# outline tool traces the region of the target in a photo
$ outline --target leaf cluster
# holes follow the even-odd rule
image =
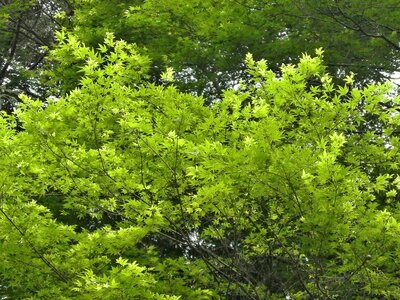
[[[0,179],[0,279],[18,298],[135,299],[198,299],[239,298],[258,299],[290,297],[296,299],[399,298],[398,284],[399,257],[398,152],[399,100],[388,96],[391,86],[387,84],[372,84],[363,88],[356,87],[351,76],[346,77],[343,85],[337,86],[323,65],[323,52],[320,48],[314,57],[304,54],[299,63],[282,65],[278,76],[270,70],[266,61],[258,61],[248,54],[246,62],[251,79],[235,90],[226,90],[222,99],[206,107],[203,98],[180,92],[173,84],[165,86],[148,83],[146,76],[151,62],[132,45],[115,39],[110,34],[97,49],[87,47],[74,36],[59,33],[60,46],[52,55],[66,65],[74,61],[79,75],[77,82],[66,82],[77,87],[64,96],[50,98],[46,103],[26,97],[14,115],[3,114],[0,120]]]

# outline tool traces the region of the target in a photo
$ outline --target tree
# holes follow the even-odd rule
[[[51,72],[45,76],[43,68],[49,49],[53,48],[54,32],[65,26],[87,44],[95,48],[103,39],[106,32],[114,32],[117,37],[138,45],[152,60],[150,75],[154,82],[160,82],[160,75],[168,66],[176,69],[176,86],[182,90],[205,95],[209,103],[222,96],[223,90],[236,84],[241,79],[246,79],[246,69],[242,59],[249,51],[257,59],[267,59],[272,70],[279,72],[280,63],[295,63],[302,52],[311,53],[315,48],[324,47],[327,53],[325,64],[338,81],[345,73],[354,72],[356,81],[362,84],[374,81],[383,81],[399,69],[399,44],[398,35],[399,28],[398,1],[388,0],[382,1],[377,5],[370,1],[307,1],[280,0],[272,2],[260,0],[204,1],[153,1],[110,1],[54,0],[50,1],[34,0],[27,1],[13,0],[0,2],[1,29],[0,52],[3,58],[0,62],[1,101],[3,109],[11,111],[19,100],[17,95],[22,92],[37,98],[68,92],[80,78],[72,71],[75,66],[68,67],[71,85],[58,86],[59,81],[67,82],[64,72]],[[57,69],[49,59],[46,69]]]
[[[296,63],[300,54],[304,52],[311,53],[315,48],[323,47],[326,51],[326,65],[337,80],[347,73],[354,72],[356,82],[367,83],[373,81],[383,81],[391,74],[399,69],[399,40],[397,34],[400,29],[397,1],[385,0],[376,5],[374,1],[335,1],[281,0],[277,1],[251,0],[219,1],[175,1],[131,1],[97,1],[91,2],[75,0],[74,31],[81,40],[94,47],[102,40],[106,32],[114,32],[117,37],[146,48],[146,52],[152,60],[152,77],[157,81],[166,67],[171,66],[177,70],[177,84],[182,89],[209,96],[220,97],[224,89],[233,85],[240,79],[244,79],[246,67],[243,63],[243,58],[249,51],[257,59],[267,59],[272,70],[279,72],[280,63]]]
[[[40,69],[49,50],[52,46],[54,38],[54,31],[61,28],[62,25],[66,25],[68,20],[72,12],[67,0],[53,0],[49,1],[37,0],[38,1],[14,0],[10,1],[4,0],[0,2],[0,30],[1,34],[0,41],[0,51],[1,55],[0,62],[0,109],[11,112],[19,101],[18,94],[22,92],[36,98],[44,97],[45,93],[48,88],[38,78],[37,73]],[[60,16],[64,16],[61,20]]]
[[[59,34],[60,45],[52,57],[65,61],[73,59],[81,63],[79,85],[64,97],[49,99],[46,103],[26,97],[14,115],[3,114],[0,128],[1,176],[0,237],[0,278],[17,298],[138,299],[236,299],[281,299],[286,296],[295,299],[399,298],[398,276],[399,250],[398,168],[399,126],[398,99],[388,97],[389,84],[371,84],[360,90],[351,76],[347,76],[343,85],[335,85],[322,64],[322,49],[313,57],[304,54],[297,65],[282,65],[279,76],[268,69],[266,61],[256,61],[248,54],[246,63],[251,80],[236,90],[227,90],[220,102],[205,107],[203,98],[180,92],[170,82],[155,86],[147,76],[151,62],[134,45],[117,40],[110,34],[97,50],[86,46],[74,36]],[[372,116],[375,126],[366,126]]]
[[[333,68],[339,71],[348,70],[358,72],[358,78],[364,81],[379,80],[390,78],[390,74],[399,70],[399,55],[400,47],[398,33],[400,29],[400,25],[397,21],[399,5],[398,1],[384,1],[377,4],[373,1],[307,1],[296,2],[300,11],[304,11],[304,17],[310,18],[311,27],[318,28],[323,34],[314,31],[310,39],[321,43],[324,47],[329,48],[329,53],[332,57],[330,63]],[[336,51],[342,46],[342,50]]]

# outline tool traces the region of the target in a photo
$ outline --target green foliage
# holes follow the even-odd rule
[[[138,1],[102,0],[92,1],[74,0],[75,10],[73,21],[73,32],[89,45],[94,46],[101,42],[107,32],[115,32],[116,36],[144,48],[153,62],[151,74],[154,80],[158,80],[165,65],[174,67],[177,72],[177,85],[182,89],[220,97],[224,89],[230,86],[240,78],[244,79],[245,69],[242,60],[246,53],[250,52],[258,59],[268,59],[271,70],[278,71],[281,63],[297,63],[299,55],[303,52],[312,52],[315,48],[324,47],[326,51],[326,64],[337,81],[346,72],[353,71],[356,75],[355,80],[364,83],[382,79],[399,68],[399,42],[396,32],[400,31],[398,1],[386,0],[375,6],[374,1],[337,1],[281,0],[272,2],[248,0],[229,1],[195,0],[189,2],[185,0],[156,0]]]
[[[148,58],[138,53],[135,46],[109,36],[97,49],[87,47],[74,36],[59,33],[60,45],[52,55],[66,66],[73,61],[79,74],[78,80],[62,82],[72,90],[65,97],[48,99],[45,104],[27,97],[13,116],[3,115],[0,121],[1,188],[0,225],[0,278],[17,298],[48,299],[216,299],[222,298],[279,299],[289,296],[294,299],[400,298],[398,285],[400,217],[398,203],[399,175],[398,154],[399,98],[389,98],[390,84],[373,84],[360,89],[354,85],[352,76],[345,77],[345,85],[337,86],[322,64],[323,51],[319,49],[316,56],[303,55],[297,65],[281,65],[279,77],[270,70],[266,61],[258,61],[248,54],[245,60],[252,79],[235,90],[227,90],[221,101],[206,107],[202,98],[180,92],[170,83],[165,87],[146,82],[150,63]],[[172,69],[167,69],[165,79],[172,80]]]

